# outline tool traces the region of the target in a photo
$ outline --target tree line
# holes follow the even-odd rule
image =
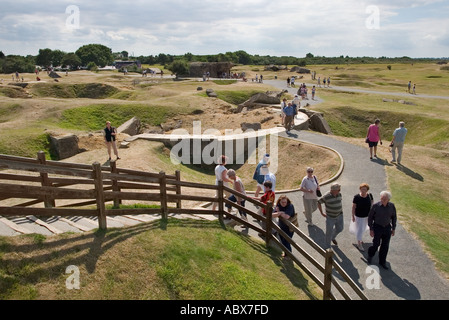
[[[182,63],[184,66],[190,62],[231,62],[235,64],[248,65],[296,65],[301,66],[327,64],[347,64],[380,63],[410,63],[427,61],[436,59],[401,57],[390,58],[388,57],[353,57],[345,56],[333,57],[315,56],[309,52],[305,57],[283,56],[279,57],[267,55],[252,55],[243,50],[209,55],[196,55],[189,52],[182,55],[175,55],[160,53],[157,55],[130,57],[127,51],[113,53],[111,49],[101,44],[89,44],[81,47],[75,52],[68,53],[60,50],[44,49],[40,49],[38,55],[34,56],[30,55],[25,56],[13,55],[6,55],[0,50],[0,73],[11,73],[16,72],[25,73],[32,73],[38,65],[44,68],[62,66],[75,70],[80,67],[87,67],[90,69],[112,65],[115,60],[138,60],[143,64],[168,66]]]

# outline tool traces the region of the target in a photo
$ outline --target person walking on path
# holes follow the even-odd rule
[[[374,124],[371,124],[368,129],[366,140],[366,141],[369,145],[370,153],[370,159],[373,159],[373,150],[374,152],[374,157],[378,158],[377,157],[377,148],[379,141],[382,146],[382,142],[379,129],[380,123],[381,121],[378,119],[376,119]]]
[[[223,155],[219,157],[217,166],[215,168],[215,177],[216,177],[215,181],[215,185],[219,185],[218,184],[219,181],[223,181],[223,185],[225,186],[229,186],[229,183],[232,183],[232,180],[229,179],[227,175],[228,170],[226,169],[227,157]],[[213,205],[212,210],[216,210],[217,204],[218,206],[217,202],[214,202]],[[229,192],[225,192],[225,196],[229,198]],[[218,197],[218,194],[215,196]],[[219,192],[217,189],[217,193]]]
[[[341,185],[337,183],[333,183],[329,192],[324,195],[323,197],[318,200],[318,208],[322,216],[326,218],[325,245],[325,249],[331,248],[331,242],[338,247],[338,244],[336,240],[336,236],[343,231],[344,227],[343,212],[341,189]],[[326,213],[323,213],[322,204],[325,204]]]
[[[282,125],[284,125],[285,121],[285,115],[284,110],[287,106],[288,105],[287,100],[285,97],[281,103],[281,113]]]
[[[368,219],[368,223],[370,230],[370,234],[373,239],[373,244],[368,251],[368,259],[367,257],[368,264],[372,264],[372,260],[380,245],[379,256],[379,263],[384,269],[388,270],[386,263],[386,258],[388,253],[391,236],[394,236],[397,222],[397,214],[395,206],[391,201],[391,193],[387,191],[382,191],[380,194],[380,201],[374,204],[370,211]]]
[[[368,229],[368,218],[370,210],[373,204],[373,198],[372,194],[368,193],[369,185],[363,182],[359,187],[360,192],[354,196],[353,200],[352,213],[352,218],[349,230],[351,233],[355,233],[357,241],[357,247],[360,251],[364,251],[363,244],[363,236],[364,232]]]
[[[408,131],[405,127],[405,123],[401,121],[398,128],[394,131],[393,136],[392,143],[391,141],[392,148],[391,153],[392,151],[392,161],[390,162],[396,162],[396,158],[398,164],[400,164],[402,159],[402,154],[406,136],[408,132]],[[396,150],[397,152],[397,159],[396,157]]]
[[[285,195],[281,195],[278,200],[276,204],[275,210],[272,216],[273,218],[280,217],[284,219],[288,220],[295,215],[295,209],[289,198]],[[287,224],[284,223],[280,218],[278,224],[281,230],[285,232],[291,239],[294,233],[290,229]],[[286,247],[288,251],[292,252],[291,244],[282,236],[280,234],[280,239],[282,244]],[[285,252],[283,252],[281,257],[287,258]]]
[[[317,190],[319,190],[319,184],[317,178],[313,175],[314,169],[308,166],[307,171],[307,175],[303,179],[300,186],[300,191],[304,192],[303,193],[304,214],[307,222],[309,226],[313,226],[312,217],[312,213],[317,210],[318,206],[317,204],[318,200],[317,194]]]
[[[293,100],[292,101],[292,105],[294,109],[294,112],[295,118],[298,113],[298,111],[296,110],[300,109],[301,105],[301,101],[298,95],[299,94],[295,94],[295,96]]]
[[[287,107],[285,107],[283,111],[285,115],[284,126],[287,133],[289,133],[293,126],[294,116],[295,116],[294,112],[295,112],[293,107],[291,103],[288,103]]]
[[[120,159],[117,148],[116,143],[116,139],[117,133],[116,128],[112,127],[110,121],[106,121],[106,127],[103,132],[105,140],[105,143],[107,147],[109,158],[109,162],[111,159],[111,149],[113,149],[115,156],[116,154],[117,160]]]

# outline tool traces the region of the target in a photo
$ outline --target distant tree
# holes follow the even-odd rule
[[[97,64],[96,66],[95,62],[89,62],[87,65],[88,70],[93,71],[97,71],[98,69]]]
[[[187,61],[180,59],[182,60],[174,60],[171,64],[167,66],[167,69],[171,71],[172,73],[176,75],[176,79],[177,78],[180,76],[188,75],[190,73],[190,69],[189,65]]]
[[[127,51],[122,51],[121,53],[124,58],[128,58],[129,54]]]
[[[53,65],[54,66],[60,66],[62,62],[62,60],[66,54],[66,53],[60,50],[53,50],[51,53],[51,57]]]
[[[160,53],[157,57],[157,59],[156,57],[158,63],[162,65],[166,65],[164,64],[169,63],[169,59],[167,55],[163,53]]]
[[[83,65],[87,66],[90,62],[94,62],[98,66],[103,67],[113,63],[113,59],[112,50],[104,45],[98,44],[88,44],[90,45],[85,45],[79,48],[75,53],[81,60],[82,64]]]
[[[1,51],[0,52],[0,59],[4,59],[5,58],[5,54]]]
[[[193,54],[189,52],[185,54],[184,53],[184,58],[189,62],[191,62],[192,61],[194,56],[193,55]]]
[[[235,53],[238,58],[238,63],[245,65],[248,65],[252,63],[252,60],[251,55],[246,52],[242,50],[238,50],[240,51],[236,51]]]
[[[1,72],[4,73],[13,73],[17,71],[17,72],[22,73],[32,73],[34,70],[35,66],[33,62],[24,57],[16,55],[9,55],[2,59],[1,66]]]
[[[61,65],[64,66],[69,66],[72,68],[70,69],[75,69],[80,66],[82,65],[81,59],[74,53],[66,53],[61,61]]]
[[[36,58],[36,64],[37,64],[43,67],[49,67],[52,65],[52,61],[53,57],[52,54],[52,50],[48,48],[44,49],[39,49],[39,52]]]
[[[307,53],[306,56],[306,58],[314,58],[314,55],[311,53]]]

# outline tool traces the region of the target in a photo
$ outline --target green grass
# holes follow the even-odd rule
[[[216,91],[218,98],[227,102],[231,104],[238,105],[246,101],[254,95],[262,91],[252,90],[236,90],[230,91],[218,90],[220,91]]]
[[[7,122],[15,118],[19,112],[23,111],[24,107],[23,105],[16,103],[11,103],[13,104],[9,104],[0,107],[0,123],[1,123]]]
[[[392,169],[388,170],[389,176],[389,185],[392,191],[394,197],[393,201],[398,208],[399,218],[407,224],[412,232],[416,234],[423,243],[425,247],[436,260],[437,268],[449,275],[449,236],[447,232],[447,225],[449,225],[449,217],[447,213],[449,202],[446,198],[440,196],[446,193],[445,187],[434,183],[442,179],[447,179],[447,175],[443,177],[438,177],[438,175],[428,170],[421,168],[418,173],[423,177],[422,181],[418,181],[410,175],[405,177],[400,171]]]
[[[155,126],[165,122],[168,118],[175,115],[190,112],[187,108],[178,108],[163,106],[155,106],[139,104],[128,104],[124,105],[114,104],[95,104],[87,106],[65,110],[62,114],[59,126],[63,128],[83,130],[97,130],[102,129],[105,125],[106,120],[110,121],[113,125],[122,124],[133,117],[137,117],[143,122]]]
[[[222,229],[218,222],[202,221],[183,221],[171,218],[167,222],[163,220],[124,229],[111,229],[107,231],[81,234],[66,234],[54,237],[37,239],[27,236],[0,239],[0,299],[37,300],[94,300],[98,299],[113,300],[299,300],[321,299],[320,289],[289,262],[282,261],[279,250],[264,246],[263,242],[249,238],[234,231]],[[76,265],[80,271],[80,290],[67,290],[65,269],[70,265]]]
[[[369,88],[377,90],[397,92],[405,92],[408,82],[412,80],[412,85],[416,83],[417,93],[436,95],[446,95],[449,90],[449,73],[441,68],[440,66],[434,63],[417,63],[413,64],[392,64],[392,69],[388,71],[387,64],[356,64],[340,65],[312,65],[307,67],[317,72],[317,77],[331,77],[331,85]]]
[[[40,130],[38,132],[35,128],[27,127],[22,129],[12,130],[8,130],[8,134],[12,134],[13,139],[0,139],[0,154],[4,154],[16,156],[35,158],[39,151],[44,151],[47,158],[51,158],[50,151],[49,136],[45,133]]]
[[[213,80],[212,82],[219,85],[229,85],[237,83],[237,80]]]
[[[449,121],[420,115],[386,111],[362,110],[348,106],[336,107],[338,108],[327,109],[325,116],[334,134],[346,137],[362,138],[366,137],[368,127],[377,118],[381,119],[381,135],[384,141],[391,140],[394,130],[397,128],[400,121],[404,121],[409,132],[406,140],[411,141],[416,145],[431,146],[438,148],[449,141],[449,132],[447,129],[449,126]]]
[[[31,90],[33,94],[39,97],[48,97],[69,99],[78,98],[103,99],[110,97],[119,92],[117,88],[109,85],[96,83],[84,84],[53,84],[41,83],[33,86]]]

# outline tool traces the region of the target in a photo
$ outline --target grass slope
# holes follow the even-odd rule
[[[11,238],[0,238],[0,299],[46,299],[69,300],[74,299],[141,300],[191,299],[196,300],[233,300],[250,299],[261,300],[320,299],[321,295],[317,287],[289,262],[281,261],[279,251],[265,246],[262,242],[221,228],[218,222],[183,221],[175,219],[159,221],[129,228],[82,234],[69,234],[48,238],[34,235]],[[80,290],[69,290],[65,287],[70,274],[66,274],[66,268],[72,265],[78,267],[80,272]]]

